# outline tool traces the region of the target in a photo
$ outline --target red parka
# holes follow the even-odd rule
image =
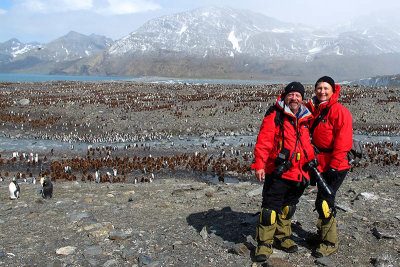
[[[314,119],[328,106],[330,107],[329,111],[323,120],[316,127],[312,135],[312,141],[315,146],[320,149],[320,153],[316,156],[319,164],[318,168],[321,172],[325,172],[330,168],[341,170],[349,169],[350,167],[347,157],[347,153],[351,150],[353,142],[352,116],[348,109],[341,104],[337,102],[342,86],[335,84],[335,91],[329,101],[318,104],[316,96],[312,97],[306,105],[308,109],[312,112]],[[310,125],[314,122],[313,118]],[[322,150],[326,152],[321,152]]]
[[[283,112],[281,117],[283,120],[284,141],[283,142],[280,126],[275,124],[275,119],[277,112],[275,111],[265,117],[262,123],[255,147],[255,162],[251,168],[256,170],[265,169],[266,174],[271,174],[275,169],[275,164],[276,158],[282,147],[282,141],[285,148],[290,150],[291,168],[287,171],[283,173],[282,178],[295,181],[302,181],[302,176],[309,180],[309,174],[304,169],[304,164],[315,158],[314,148],[311,143],[308,126],[312,116],[311,112],[303,105],[301,106],[298,120],[285,103],[279,96],[275,107]],[[292,159],[293,152],[295,153]]]

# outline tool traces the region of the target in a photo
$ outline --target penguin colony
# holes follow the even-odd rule
[[[207,149],[207,144],[202,144],[196,153],[166,153],[155,157],[150,156],[150,142],[154,140],[170,140],[174,136],[187,134],[199,136],[209,129],[216,130],[216,135],[231,135],[238,129],[240,135],[256,135],[262,118],[267,108],[275,102],[285,85],[206,85],[172,84],[168,85],[121,82],[57,82],[40,83],[0,83],[0,122],[4,130],[9,136],[29,132],[30,138],[55,140],[67,142],[85,142],[94,144],[83,152],[75,150],[72,143],[70,148],[76,152],[74,156],[59,158],[54,150],[42,152],[15,152],[10,155],[0,155],[1,181],[10,181],[14,175],[17,183],[30,182],[35,183],[44,175],[52,182],[72,181],[77,180],[88,182],[150,182],[162,171],[187,171],[212,174],[218,177],[221,181],[232,172],[245,179],[252,176],[250,166],[253,159],[253,144],[242,144],[239,148],[229,151],[222,146],[214,151]],[[347,85],[341,90],[340,102],[350,106],[364,99],[374,99],[371,105],[383,105],[388,113],[396,111],[400,98],[394,89],[383,87],[365,87]],[[364,144],[366,157],[358,165],[364,167],[370,164],[392,165],[399,166],[399,144],[387,142],[368,143]],[[361,134],[400,135],[399,121],[368,124],[368,116],[354,118],[354,131]],[[118,153],[114,147],[95,147],[99,142],[106,143],[123,142],[132,144],[125,146],[126,154]],[[184,129],[168,129],[170,120],[177,122]],[[26,106],[18,104],[18,99],[28,98],[30,103]],[[152,120],[153,113],[161,113],[164,120]],[[121,120],[127,127],[115,127],[114,120]],[[101,114],[112,114],[113,121],[106,121]],[[313,86],[306,86],[308,96],[312,95]],[[64,111],[69,109],[76,110],[73,117]],[[232,119],[245,116],[245,121]],[[385,97],[378,93],[385,91]],[[92,113],[92,107],[97,111]],[[211,123],[207,121],[215,118]]]
[[[268,107],[275,102],[285,85],[232,85],[150,84],[123,82],[61,82],[36,83],[33,87],[30,83],[0,83],[0,88],[5,88],[0,93],[0,105],[4,107],[0,114],[0,122],[4,128],[13,132],[24,133],[29,131],[31,138],[57,140],[67,142],[107,143],[118,142],[141,142],[168,139],[179,134],[186,134],[188,129],[191,134],[202,135],[205,129],[217,131],[219,135],[228,135],[235,129],[239,129],[242,135],[254,135],[258,132],[261,119]],[[396,107],[400,101],[399,93],[384,87],[365,87],[344,85],[340,97],[340,103],[350,106],[368,98],[376,98],[363,107],[369,111],[368,105],[380,106],[384,107],[383,115],[386,119],[374,124],[369,124],[370,116],[362,114],[354,118],[354,131],[361,134],[400,135],[399,121],[386,114],[399,111]],[[162,113],[164,120],[151,121],[152,112]],[[19,105],[15,99],[27,98],[31,102],[26,106]],[[115,127],[115,120],[126,122],[126,127]],[[168,122],[174,121],[181,127],[168,128]],[[313,86],[306,86],[307,95],[312,96]],[[113,114],[113,121],[107,120],[101,114]],[[212,123],[202,125],[201,118],[211,119]],[[84,111],[90,107],[95,107],[94,112]],[[64,111],[73,109],[72,116]],[[387,96],[383,99],[381,95],[382,89]],[[246,119],[234,120],[238,116]]]
[[[52,181],[62,182],[79,180],[83,182],[111,183],[128,182],[127,177],[134,176],[137,182],[150,182],[154,179],[154,175],[162,171],[189,171],[199,173],[207,173],[217,176],[221,182],[227,174],[234,172],[239,178],[246,179],[253,176],[250,167],[253,156],[251,152],[240,152],[240,150],[227,152],[223,151],[217,155],[198,152],[192,154],[184,153],[167,156],[154,157],[150,155],[141,157],[135,155],[131,157],[127,156],[121,157],[113,155],[114,147],[90,147],[83,157],[66,158],[59,160],[50,155],[38,158],[38,163],[27,160],[23,157],[12,157],[6,160],[0,155],[0,166],[4,172],[0,172],[0,177],[4,180],[9,179],[11,171],[14,176],[14,181],[37,183],[37,177],[41,177],[40,184],[44,187],[45,178],[50,185]],[[366,167],[372,163],[384,166],[400,166],[400,154],[393,152],[399,149],[399,144],[387,142],[369,143],[363,143],[365,153],[364,158],[356,167]],[[21,171],[15,171],[15,169],[26,169],[30,172]]]

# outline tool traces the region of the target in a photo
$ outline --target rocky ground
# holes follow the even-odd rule
[[[50,83],[2,83],[0,94],[0,130],[4,138],[20,138],[62,140],[69,142],[126,142],[125,149],[116,150],[114,146],[85,149],[37,151],[20,150],[18,156],[2,149],[0,160],[2,181],[0,187],[0,266],[317,266],[400,266],[400,219],[398,194],[400,185],[399,144],[390,141],[366,145],[366,158],[349,173],[338,194],[337,201],[340,246],[338,251],[328,257],[317,260],[311,256],[312,249],[304,240],[308,233],[314,232],[317,214],[313,211],[316,187],[309,187],[301,199],[292,223],[293,237],[300,247],[298,253],[288,254],[276,249],[266,264],[253,263],[254,237],[261,196],[260,192],[261,184],[255,181],[249,167],[254,144],[243,143],[211,145],[222,136],[256,135],[265,110],[276,98],[284,85],[254,86],[210,86],[133,84],[125,82],[88,83],[76,82],[54,82]],[[341,101],[352,111],[355,133],[399,135],[399,88],[344,86]],[[39,193],[39,176],[45,173],[54,180],[54,198],[44,200]],[[185,148],[171,145],[170,139],[179,136],[203,136],[199,145]],[[9,200],[8,183],[14,175],[20,181],[21,197],[17,200]],[[103,173],[104,183],[97,183],[89,180],[97,168]],[[149,146],[153,140],[165,140],[169,145]],[[228,183],[231,177],[241,182]],[[118,171],[115,177],[111,174],[115,167]],[[311,86],[307,86],[308,95],[311,96]]]

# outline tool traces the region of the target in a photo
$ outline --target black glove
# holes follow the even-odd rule
[[[318,162],[316,158],[310,161],[305,164],[304,163],[303,169],[304,171],[308,171],[310,176],[309,185],[314,186],[316,186],[316,182],[315,171],[312,169],[316,169],[318,165]]]
[[[337,179],[338,175],[338,170],[337,170],[333,168],[329,167],[329,168],[324,176],[325,176],[325,179],[328,184],[330,184]]]

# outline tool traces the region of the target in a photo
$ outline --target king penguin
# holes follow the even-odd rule
[[[45,177],[43,181],[42,188],[42,197],[46,199],[51,198],[52,198],[53,190],[53,185],[51,181],[48,177]]]
[[[10,199],[18,199],[20,195],[20,188],[15,178],[10,182],[9,187]]]

